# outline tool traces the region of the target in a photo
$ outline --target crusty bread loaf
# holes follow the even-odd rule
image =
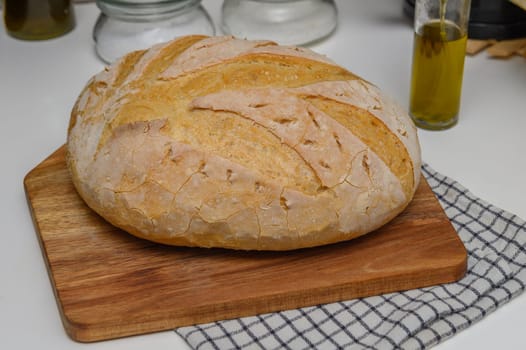
[[[130,53],[92,78],[79,97],[72,111],[68,137],[67,158],[73,182],[81,196],[89,206],[112,224],[145,239],[173,245],[229,248],[252,250],[286,250],[321,245],[354,238],[382,226],[403,210],[413,197],[420,175],[420,151],[415,127],[406,112],[374,86],[320,55],[306,49],[280,46],[268,41],[251,41],[225,37],[186,36],[145,50]]]

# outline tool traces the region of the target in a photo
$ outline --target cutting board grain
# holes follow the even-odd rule
[[[85,205],[74,189],[65,162],[65,148],[61,147],[25,176],[24,182],[27,198],[66,332],[75,340],[87,342],[171,329],[182,326],[301,307],[455,281],[462,277],[466,268],[466,251],[427,183],[423,181],[409,207],[393,221],[375,232],[352,241],[289,252],[252,252],[163,246],[136,238],[110,225]]]

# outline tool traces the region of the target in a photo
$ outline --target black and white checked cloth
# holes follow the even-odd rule
[[[459,282],[401,292],[248,317],[180,328],[175,331],[194,349],[404,349],[424,349],[429,348],[475,323],[522,292],[526,284],[526,223],[518,217],[493,206],[478,198],[455,181],[436,172],[427,165],[423,165],[423,173],[464,243],[468,252],[468,272]]]

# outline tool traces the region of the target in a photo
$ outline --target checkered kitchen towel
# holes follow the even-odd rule
[[[434,171],[427,165],[423,165],[423,172],[468,250],[468,271],[465,277],[458,282],[419,289],[292,310],[180,328],[175,331],[194,349],[404,349],[425,349],[437,344],[481,319],[522,292],[526,284],[526,223],[519,218],[491,205],[476,197],[458,183]]]

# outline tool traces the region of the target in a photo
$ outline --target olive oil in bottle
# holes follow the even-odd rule
[[[444,18],[445,8],[445,0],[441,0],[441,15],[439,19],[428,21],[415,30],[410,98],[410,113],[416,125],[423,128],[437,130],[449,128],[457,123],[460,101],[467,34],[460,27]]]
[[[3,8],[4,22],[7,33],[13,37],[25,40],[41,40],[53,38],[69,32],[75,26],[75,22],[71,0],[4,0],[4,10]]]

